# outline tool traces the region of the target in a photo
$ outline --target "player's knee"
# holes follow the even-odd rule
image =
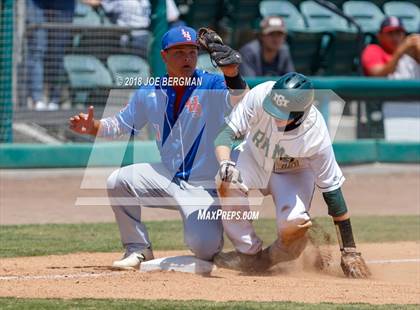
[[[209,238],[209,236],[201,236],[195,235],[197,236],[189,236],[185,238],[185,241],[190,250],[193,252],[196,257],[205,260],[212,260],[214,256],[222,250],[223,244],[223,240],[222,236],[213,236],[213,238]]]
[[[113,171],[107,180],[107,190],[109,195],[112,196],[122,196],[124,192],[126,192],[129,185],[130,181],[127,169],[123,168]]]
[[[196,257],[204,260],[208,260],[208,261],[212,260],[215,255],[221,251],[221,247],[217,244],[204,244],[192,242],[189,246],[190,250],[193,252]]]
[[[113,171],[109,177],[107,179],[107,189],[108,191],[116,189],[120,187],[122,183],[122,180],[120,174],[120,169],[116,169],[118,170]]]
[[[114,212],[115,216],[122,212],[121,207],[127,205],[127,198],[132,198],[134,194],[130,191],[130,187],[123,173],[121,173],[121,169],[118,169],[109,176],[107,180],[107,192],[110,204]]]
[[[279,231],[283,229],[287,230],[290,229],[296,229],[301,225],[305,223],[310,220],[309,214],[305,212],[303,213],[302,211],[302,213],[294,215],[294,216],[290,215],[286,217],[282,217],[277,219],[277,227]]]
[[[287,247],[295,241],[304,238],[308,230],[312,225],[309,215],[305,212],[292,217],[290,216],[287,218],[279,219],[277,223],[278,227],[278,236],[282,243]]]

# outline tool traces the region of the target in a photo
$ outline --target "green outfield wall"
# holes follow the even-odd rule
[[[151,163],[160,161],[160,156],[154,141],[141,141],[134,144],[114,142],[90,144],[86,143],[76,144],[51,145],[39,144],[0,144],[0,168],[64,168],[94,166],[115,166],[126,165],[136,162],[147,162]],[[334,149],[337,159],[340,164],[354,164],[380,162],[399,163],[420,163],[420,143],[413,143],[389,142],[378,140],[360,140],[352,142],[334,142]]]

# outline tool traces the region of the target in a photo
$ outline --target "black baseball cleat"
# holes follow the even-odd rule
[[[244,254],[236,251],[231,251],[229,252],[221,252],[217,254],[214,258],[214,262],[217,267],[234,270],[250,273],[255,272],[263,272],[267,270],[271,267],[271,262],[268,256],[268,251],[260,251],[253,255]]]

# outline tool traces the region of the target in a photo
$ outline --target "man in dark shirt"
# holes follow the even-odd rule
[[[240,67],[240,71],[243,76],[280,76],[295,70],[288,47],[284,42],[287,34],[284,22],[280,17],[274,16],[264,18],[260,24],[260,31],[258,39],[253,40],[241,48],[240,52],[243,58],[242,63]]]

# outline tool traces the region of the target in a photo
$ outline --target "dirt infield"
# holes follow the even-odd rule
[[[0,296],[28,298],[109,298],[191,300],[196,299],[219,301],[237,300],[268,301],[330,302],[335,303],[411,304],[420,302],[420,242],[401,242],[397,243],[358,244],[374,275],[368,280],[345,279],[339,267],[338,248],[332,247],[334,255],[333,264],[328,270],[321,272],[308,265],[312,254],[306,250],[302,258],[292,264],[283,265],[271,272],[259,275],[246,275],[218,268],[209,276],[204,276],[171,272],[157,272],[149,273],[112,271],[108,267],[113,260],[120,258],[121,253],[78,253],[74,254],[0,259]],[[109,206],[91,206],[75,207],[76,197],[106,197],[106,191],[102,188],[110,171],[98,170],[91,177],[98,189],[80,189],[84,171],[79,169],[31,171],[0,171],[0,224],[111,222],[115,220]],[[370,166],[348,167],[343,170],[347,179],[343,188],[347,203],[353,215],[420,215],[420,165]],[[143,208],[142,218],[147,221],[180,218],[178,212],[160,209]],[[326,215],[326,208],[321,195],[317,193],[314,198],[311,214],[315,216]],[[259,209],[261,217],[274,218],[275,211],[270,197]],[[156,257],[191,254],[187,252],[155,252]]]
[[[324,302],[341,303],[361,302],[375,304],[406,304],[419,303],[420,297],[420,242],[401,242],[400,243],[362,244],[360,246],[371,269],[373,276],[368,280],[345,279],[338,265],[338,256],[334,256],[333,265],[326,271],[322,272],[307,268],[308,252],[304,253],[304,257],[295,263],[282,266],[274,271],[260,275],[242,275],[236,272],[220,269],[215,270],[210,276],[204,276],[171,272],[162,272],[142,273],[134,271],[117,272],[109,270],[108,266],[112,260],[119,258],[120,253],[86,253],[40,257],[9,258],[1,260],[0,277],[0,296],[13,296],[23,298],[117,298],[144,299],[170,299],[185,300],[198,299],[220,301],[236,300],[273,301],[296,301],[314,303]],[[161,257],[173,255],[188,254],[187,252],[156,252],[156,256]]]
[[[93,197],[106,198],[105,186],[107,176],[113,171],[109,169],[92,169],[92,174],[85,180],[88,185],[98,189],[80,189],[85,169],[52,169],[48,170],[0,170],[0,224],[59,223],[105,222],[115,221],[110,206],[83,206],[75,207],[76,197]],[[347,180],[344,184],[343,189],[350,212],[354,215],[402,215],[413,214],[420,215],[420,165],[392,165],[376,164],[350,167],[343,168]],[[144,221],[170,219],[180,219],[179,213],[175,211],[153,208],[143,208],[142,217]],[[312,205],[311,212],[313,216],[327,215],[326,207],[321,194],[317,190]],[[252,209],[260,211],[260,216],[272,218],[276,216],[271,197],[264,199],[264,205]]]

